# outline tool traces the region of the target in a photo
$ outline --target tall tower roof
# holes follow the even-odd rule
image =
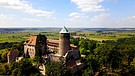
[[[66,27],[65,28],[65,25],[59,33],[69,33]]]

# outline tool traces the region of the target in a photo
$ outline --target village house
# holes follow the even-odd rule
[[[9,63],[15,61],[17,56],[19,55],[19,53],[18,49],[14,49],[14,50],[9,51],[7,55],[8,64]]]

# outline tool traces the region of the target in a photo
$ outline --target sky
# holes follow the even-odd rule
[[[135,28],[135,0],[0,0],[0,28],[12,28],[31,27],[38,27],[42,28],[47,27],[61,27],[65,26],[69,28]]]

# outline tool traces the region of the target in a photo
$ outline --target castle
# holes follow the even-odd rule
[[[73,72],[74,73],[78,72],[77,71],[82,69],[85,65],[85,64],[80,62],[81,55],[80,54],[80,50],[79,52],[78,47],[72,44],[70,44],[70,34],[66,27],[62,27],[64,28],[59,32],[59,40],[49,39],[47,39],[45,35],[40,35],[42,34],[31,36],[30,36],[28,40],[24,42],[24,57],[34,59],[36,57],[40,58],[39,62],[44,63],[56,61],[60,61],[61,58],[63,58],[63,63],[67,65],[67,67],[71,68]],[[7,55],[8,63],[12,62],[16,60],[16,62],[18,62],[22,59],[24,58],[22,57],[18,57],[19,51],[16,49],[14,49],[10,51]],[[44,66],[44,70],[43,68],[42,71],[40,71],[44,76],[45,74],[45,66],[46,65],[42,64],[42,69]],[[40,70],[40,67],[39,68]]]
[[[59,40],[47,39],[44,35],[40,35],[30,36],[30,38],[26,41],[24,43],[24,49],[25,57],[30,56],[28,57],[33,58],[37,55],[41,56],[41,57],[46,55],[50,56],[54,55],[52,56],[63,56],[67,55],[66,53],[75,51],[79,53],[78,48],[77,50],[77,46],[71,45],[70,42],[70,34],[66,27],[62,27],[64,28],[59,32]],[[47,52],[51,51],[49,50],[54,51],[54,49],[55,47],[58,52],[54,54],[50,53]],[[52,58],[51,59],[52,61]]]
[[[59,61],[61,57],[64,58],[65,63],[66,61],[67,66],[68,66],[74,70],[74,72],[75,72],[83,67],[84,65],[81,64],[80,61],[79,62],[81,56],[77,46],[75,46],[72,44],[70,44],[70,34],[66,27],[63,27],[61,31],[59,33],[59,40],[49,39],[47,39],[45,35],[38,35],[32,36],[25,42],[24,43],[24,49],[25,57],[29,57],[33,59],[36,56],[38,56],[45,62]],[[55,52],[56,51],[58,52]]]

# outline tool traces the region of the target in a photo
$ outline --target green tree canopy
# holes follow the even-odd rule
[[[65,65],[61,62],[49,62],[45,65],[46,67],[46,75],[49,76],[72,76],[71,70],[66,67],[66,65]]]

